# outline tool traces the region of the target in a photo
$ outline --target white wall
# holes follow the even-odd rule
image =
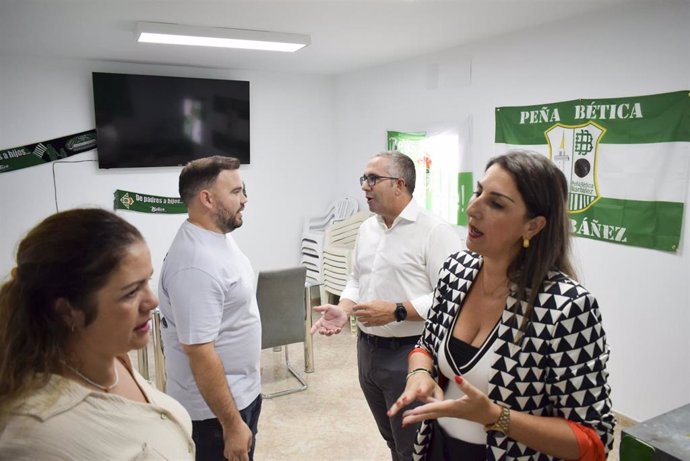
[[[249,199],[244,216],[244,226],[232,233],[257,270],[284,267],[299,263],[299,246],[303,216],[321,213],[335,197],[328,176],[317,173],[331,170],[335,155],[331,147],[333,135],[333,84],[331,78],[303,75],[129,64],[124,63],[30,58],[0,55],[0,150],[34,143],[94,128],[91,71],[131,73],[248,80],[251,88],[251,165],[241,167],[241,173],[247,185]],[[16,244],[29,229],[46,216],[56,211],[52,176],[54,167],[59,210],[94,204],[112,210],[114,189],[122,189],[163,196],[177,196],[178,167],[116,170],[99,170],[95,162],[73,164],[55,163],[0,174],[0,278],[4,278],[14,263]],[[186,215],[154,215],[122,211],[118,213],[140,228],[149,244],[156,273],[179,225]],[[95,150],[68,158],[67,161],[96,159]],[[152,283],[157,287],[157,274]]]
[[[500,106],[541,104],[580,98],[621,97],[690,89],[690,3],[670,1],[653,6],[630,5],[613,10],[494,39],[405,62],[396,63],[338,77],[336,84],[336,121],[338,145],[337,170],[341,172],[339,186],[344,193],[360,195],[356,179],[370,155],[385,148],[385,130],[414,130],[437,124],[472,122],[471,146],[475,175],[481,175],[485,162],[494,152],[494,108]],[[634,419],[642,420],[690,402],[690,255],[689,246],[690,232],[686,213],[681,249],[675,254],[617,245],[577,238],[574,251],[581,281],[598,297],[612,353],[609,371],[614,409]]]

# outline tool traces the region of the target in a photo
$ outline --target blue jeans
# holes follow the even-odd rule
[[[217,418],[197,421],[192,421],[193,429],[192,437],[196,445],[196,461],[223,461],[227,459],[224,456],[224,443],[222,426]],[[258,423],[262,402],[261,394],[253,402],[244,409],[239,412],[242,419],[252,432],[252,445],[249,455],[249,460],[252,461],[256,442],[256,435],[258,431]]]

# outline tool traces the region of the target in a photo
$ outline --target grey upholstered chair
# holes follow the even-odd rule
[[[284,347],[286,365],[289,372],[299,381],[300,386],[269,394],[262,394],[262,397],[267,399],[305,390],[308,386],[304,378],[291,366],[288,356],[288,344],[305,341],[306,330],[305,325],[306,312],[305,297],[306,268],[301,266],[291,268],[269,271],[261,271],[258,276],[257,289],[257,300],[260,313],[262,328],[262,349],[274,348],[280,346]]]

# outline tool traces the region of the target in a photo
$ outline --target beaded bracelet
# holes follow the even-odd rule
[[[429,374],[429,376],[432,376],[432,371],[426,368],[423,368],[419,367],[421,368],[416,368],[409,372],[406,377],[406,380],[408,380],[412,375],[417,374],[423,372],[425,372]]]

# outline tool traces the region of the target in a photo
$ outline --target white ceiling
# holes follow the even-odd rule
[[[338,74],[421,55],[555,21],[572,19],[572,27],[577,27],[579,16],[625,3],[642,3],[646,0],[445,0],[386,0],[370,1],[324,0],[297,1],[289,0],[185,0],[0,0],[0,55],[46,56],[222,68],[333,74]],[[311,45],[295,53],[284,53],[146,44],[137,44],[133,38],[136,21],[159,22],[311,34]],[[558,40],[558,37],[544,37],[545,40]]]

